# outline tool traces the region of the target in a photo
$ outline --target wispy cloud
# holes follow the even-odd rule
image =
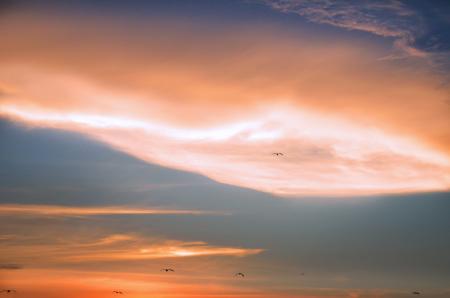
[[[130,208],[122,206],[104,207],[84,207],[66,206],[44,205],[7,204],[0,204],[0,214],[36,215],[41,216],[83,216],[106,215],[206,215],[211,214],[222,215],[227,214],[222,212],[194,210],[153,209],[143,208]]]
[[[144,245],[140,248],[126,249],[127,248],[110,250],[104,248],[100,251],[88,251],[83,253],[79,251],[77,254],[65,256],[64,259],[70,262],[106,261],[139,260],[147,260],[169,258],[182,258],[191,257],[214,256],[233,256],[240,257],[258,254],[264,251],[263,249],[254,249],[230,247],[222,247],[212,246],[204,242],[192,242],[169,241],[160,243]]]
[[[268,5],[275,9],[285,13],[295,13],[313,22],[330,25],[351,30],[356,30],[368,32],[379,36],[395,38],[394,46],[403,53],[403,55],[418,57],[427,57],[428,53],[413,46],[415,39],[423,33],[424,27],[423,19],[419,13],[401,1],[395,0],[367,1],[369,0],[357,1],[350,1],[342,0],[338,1],[326,0],[311,1],[305,0],[262,0]],[[389,56],[392,59],[402,57],[397,54]]]
[[[216,246],[200,241],[186,241],[170,240],[145,236],[136,234],[111,234],[100,238],[94,239],[86,234],[68,237],[56,241],[46,237],[40,237],[39,243],[35,243],[33,239],[23,239],[19,241],[12,240],[7,242],[5,246],[0,251],[4,257],[20,258],[35,265],[41,262],[34,260],[38,255],[47,265],[51,264],[55,265],[63,263],[109,262],[117,262],[129,260],[149,260],[169,258],[181,258],[209,256],[227,256],[242,257],[262,253],[264,249],[222,246]]]

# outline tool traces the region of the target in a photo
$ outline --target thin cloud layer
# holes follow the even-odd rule
[[[414,31],[418,31],[420,27],[420,19],[414,11],[400,1],[395,0],[379,1],[362,1],[358,2],[350,1],[333,1],[323,0],[315,1],[293,0],[267,0],[266,3],[275,9],[288,13],[296,13],[309,19],[314,22],[327,24],[352,30],[358,30],[365,31],[382,36],[412,39],[414,35]]]
[[[186,258],[208,256],[227,257],[225,256],[238,257],[243,257],[263,253],[263,249],[215,246],[201,241],[188,241],[168,240],[160,238],[141,236],[143,235],[113,234],[104,236],[96,239],[91,235],[87,234],[77,235],[56,240],[52,240],[50,237],[13,239],[8,241],[4,241],[5,247],[0,248],[1,256],[24,260],[25,262],[30,263],[35,267],[44,266],[56,266],[60,264],[75,263],[79,264],[97,262],[108,262],[139,261],[172,258]],[[46,262],[43,264],[36,258],[40,258]]]
[[[341,0],[337,1],[321,0],[317,1],[297,0],[261,0],[266,4],[276,10],[286,13],[294,13],[312,22],[329,25],[350,30],[357,30],[371,33],[376,35],[395,39],[393,45],[399,52],[386,56],[381,59],[395,59],[409,57],[429,58],[435,62],[442,64],[442,55],[449,57],[449,49],[442,51],[442,43],[449,43],[441,35],[433,33],[434,22],[441,18],[438,12],[432,11],[431,16],[424,16],[422,12],[414,8],[413,3],[407,1],[391,0],[367,1],[355,1]],[[420,45],[424,40],[428,40],[425,44]],[[444,21],[441,25],[449,26]]]
[[[47,216],[83,216],[106,215],[191,215],[214,214],[219,214],[221,213],[195,210],[181,210],[159,209],[154,209],[138,208],[134,209],[121,206],[115,207],[85,207],[65,206],[43,205],[31,205],[9,204],[0,204],[0,214],[28,215]]]

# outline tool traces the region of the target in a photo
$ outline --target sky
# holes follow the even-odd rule
[[[134,298],[154,297],[363,298],[411,297],[416,290],[424,297],[441,298],[450,296],[449,214],[450,208],[450,4],[446,1],[310,1],[296,0],[96,1],[0,1],[0,289],[14,289],[18,292],[0,295],[41,298],[114,297],[114,289]]]

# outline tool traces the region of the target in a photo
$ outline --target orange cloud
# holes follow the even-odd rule
[[[65,260],[72,262],[103,261],[139,260],[146,260],[166,258],[200,257],[203,256],[236,256],[240,257],[262,253],[263,249],[250,249],[227,247],[219,247],[211,246],[203,242],[188,242],[168,241],[170,242],[153,245],[146,245],[139,249],[126,249],[117,251],[117,250],[110,252],[106,251],[88,252],[84,254],[80,254],[65,257]]]
[[[7,246],[0,248],[0,252],[5,258],[18,259],[36,265],[43,262],[45,266],[72,263],[113,262],[140,260],[150,260],[170,258],[203,257],[201,256],[229,256],[242,257],[262,253],[264,249],[252,249],[236,247],[224,247],[211,245],[205,242],[189,242],[123,234],[113,234],[97,239],[92,239],[92,236],[87,235],[67,237],[55,241],[46,236],[41,238],[38,244],[33,243],[33,239],[19,239],[6,240]],[[36,258],[43,261],[40,263]],[[28,245],[24,245],[24,240]]]
[[[134,209],[121,206],[109,207],[82,207],[66,206],[44,205],[33,205],[25,204],[27,205],[15,204],[0,204],[0,214],[38,215],[45,216],[79,216],[102,215],[146,215],[144,214],[153,215],[191,215],[214,214],[222,214],[217,212],[193,210],[181,210],[159,209],[148,209],[144,208]]]
[[[377,45],[331,38],[321,39],[305,32],[293,33],[273,26],[264,32],[259,28],[213,27],[222,34],[211,34],[193,25],[180,22],[153,20],[155,26],[144,26],[131,22],[108,38],[118,25],[106,20],[100,21],[87,19],[83,26],[70,19],[48,18],[14,15],[4,20],[12,32],[0,46],[0,60],[4,66],[0,72],[0,82],[3,91],[0,100],[0,115],[32,124],[71,130],[83,133],[148,162],[203,174],[217,181],[283,195],[317,194],[321,195],[390,193],[449,189],[450,182],[450,137],[448,87],[439,83],[441,78],[430,73],[423,65],[395,63],[378,58],[387,56]],[[271,152],[285,152],[283,158],[275,158]]]

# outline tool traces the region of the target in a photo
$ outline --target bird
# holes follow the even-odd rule
[[[243,273],[239,272],[234,275],[237,276],[245,277],[245,275]]]
[[[162,269],[161,270],[161,271],[168,272],[175,272],[175,270],[170,268],[164,268]]]
[[[280,152],[275,152],[273,153],[272,154],[272,155],[279,156],[284,156],[284,154]]]
[[[416,291],[415,291],[411,293],[415,295],[420,295],[420,292]]]
[[[114,290],[113,293],[118,294],[125,294],[121,291]]]
[[[16,290],[12,289],[4,289],[0,291],[0,293],[9,293],[18,292]]]

